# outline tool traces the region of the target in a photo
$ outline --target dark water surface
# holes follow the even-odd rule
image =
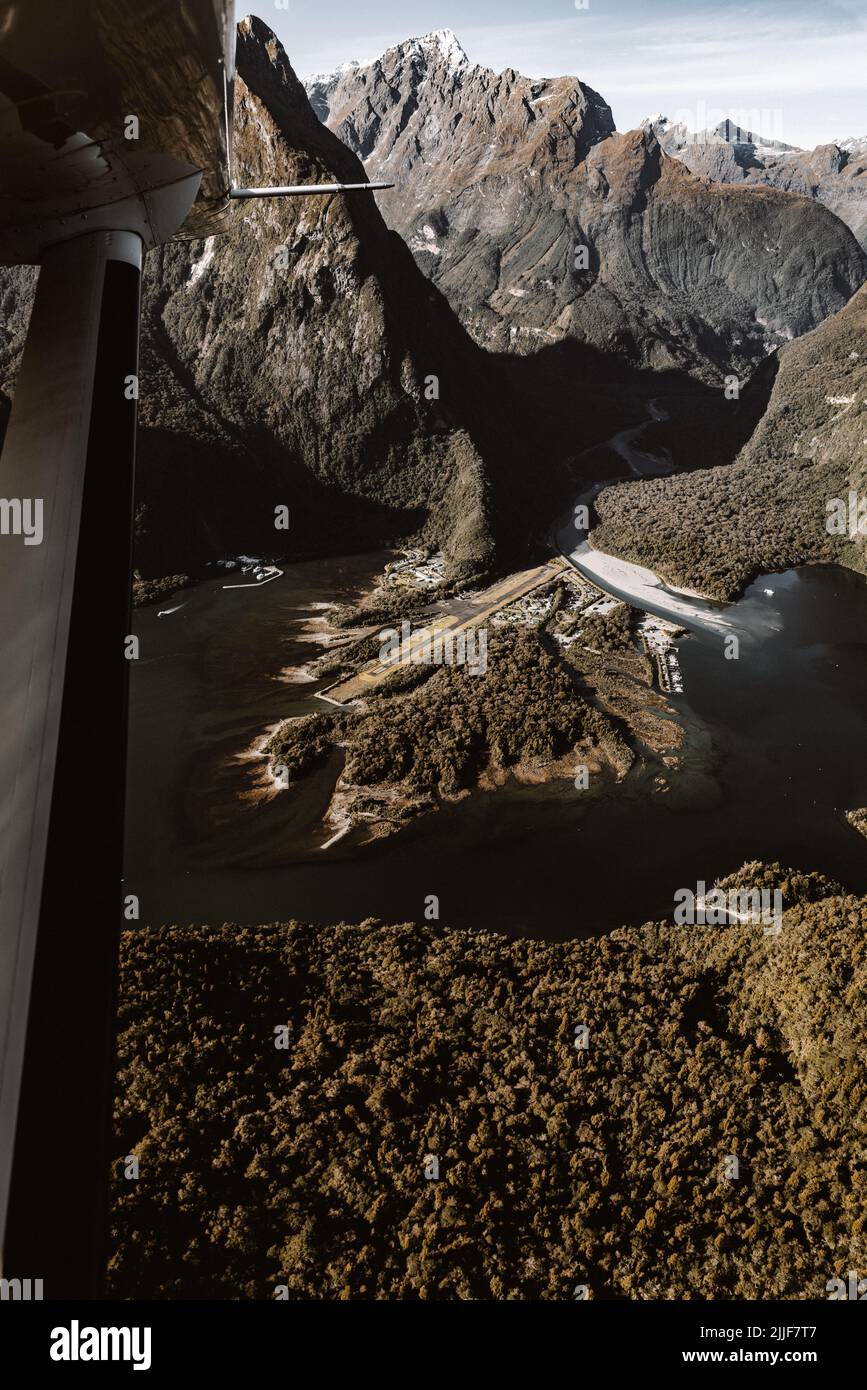
[[[318,819],[328,802],[334,767],[263,809],[236,796],[249,782],[249,767],[232,759],[277,719],[326,707],[310,695],[318,686],[288,685],[277,679],[281,668],[314,658],[322,649],[299,630],[322,603],[355,599],[385,562],[379,555],[294,564],[280,580],[248,593],[208,583],[160,606],[180,609],[159,619],[157,605],[135,615],[143,652],[132,673],[125,891],[139,894],[143,923],[304,920],[326,923],[375,916],[391,921],[422,920],[426,895],[438,895],[443,924],[562,938],[671,914],[673,892],[759,859],[825,872],[853,891],[867,892],[867,843],[843,821],[843,810],[867,805],[867,582],[843,569],[811,567],[760,578],[734,608],[738,630],[744,633],[738,661],[725,660],[720,638],[698,634],[678,644],[686,692],[672,701],[688,730],[687,767],[675,797],[652,797],[641,779],[631,778],[610,797],[593,801],[567,781],[477,794],[387,840],[350,854],[343,842],[322,853]]]

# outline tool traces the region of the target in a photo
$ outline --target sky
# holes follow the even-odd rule
[[[574,75],[600,93],[611,106],[618,130],[634,128],[646,115],[661,113],[701,130],[729,116],[762,136],[807,148],[836,139],[867,136],[867,0],[755,0],[751,3],[727,3],[723,0],[458,0],[236,0],[237,17],[254,12],[278,34],[299,77],[329,71],[349,59],[370,60],[397,42],[441,28],[452,28],[472,61],[500,70],[511,66],[529,77]]]

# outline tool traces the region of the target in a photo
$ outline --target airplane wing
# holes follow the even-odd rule
[[[0,263],[40,265],[38,287],[0,464],[0,1060],[0,1238],[4,1278],[39,1272],[48,1297],[90,1296],[100,1289],[104,1250],[116,967],[121,908],[129,596],[141,269],[144,252],[178,232],[210,227],[228,206],[233,47],[232,0],[165,0],[142,7],[138,0],[8,0],[0,5]]]
[[[95,227],[125,225],[141,233],[146,246],[166,239],[181,223],[189,234],[212,230],[226,204],[233,81],[234,31],[231,0],[162,0],[143,9],[138,0],[9,0],[0,12],[0,263],[38,262],[44,246]],[[173,200],[167,190],[179,187]]]

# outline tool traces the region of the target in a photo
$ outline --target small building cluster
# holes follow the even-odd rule
[[[445,566],[444,557],[441,552],[429,557],[423,550],[412,549],[404,552],[404,558],[390,562],[386,566],[383,579],[383,586],[417,590],[434,589],[445,582]]]

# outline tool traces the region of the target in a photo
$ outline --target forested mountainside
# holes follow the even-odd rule
[[[841,311],[810,334],[783,349],[766,413],[734,464],[676,477],[637,482],[604,490],[595,503],[601,523],[592,533],[593,544],[651,567],[668,580],[723,599],[735,597],[753,576],[809,561],[834,561],[867,573],[867,285]]]
[[[675,927],[670,921],[559,944],[415,925],[174,927],[124,934],[115,1152],[140,1156],[140,1179],[116,1182],[110,1287],[117,1297],[273,1298],[279,1285],[294,1299],[516,1299],[629,1298],[825,1298],[827,1280],[865,1267],[865,1018],[867,1011],[867,903],[814,876],[750,864],[724,883],[781,888],[784,929],[770,937],[759,926]]]

